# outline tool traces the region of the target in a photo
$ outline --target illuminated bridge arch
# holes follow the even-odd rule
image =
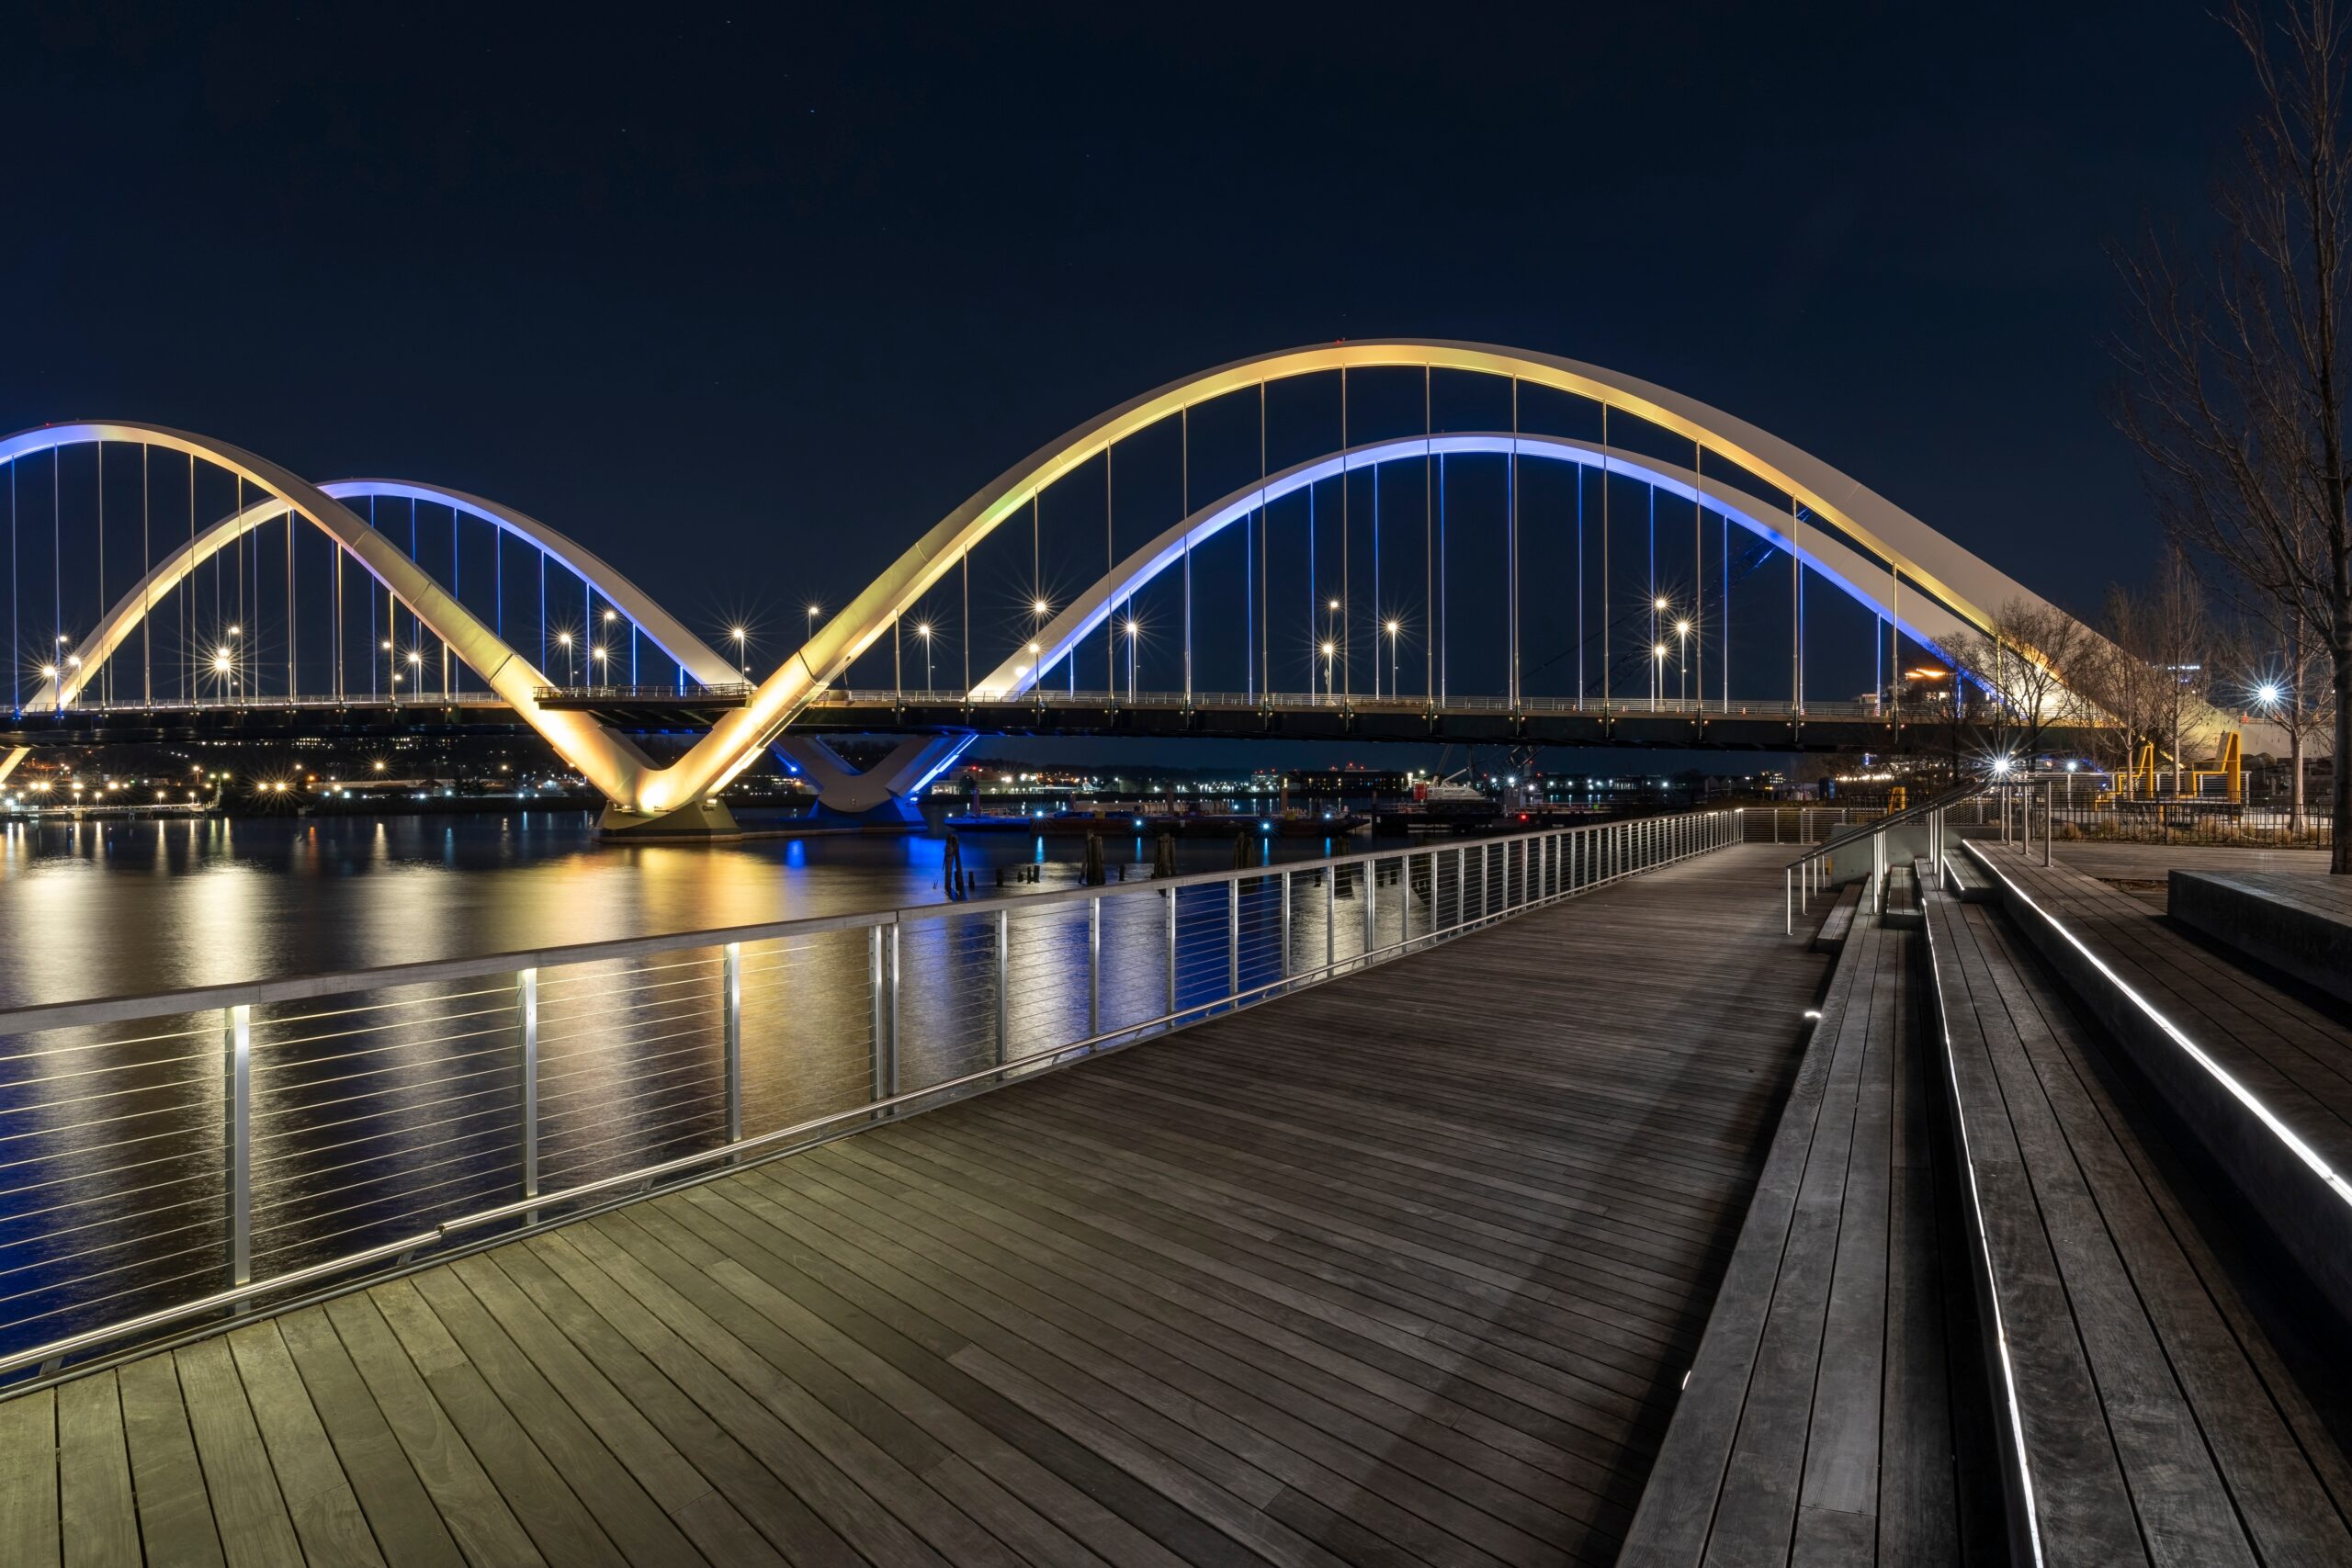
[[[252,454],[181,433],[130,423],[51,426],[0,442],[0,463],[62,444],[125,441],[183,450],[240,475],[266,499],[214,526],[212,549],[288,511],[326,532],[613,804],[616,825],[642,825],[676,812],[712,817],[707,803],[767,748],[1006,522],[1023,516],[1049,488],[1146,431],[1214,401],[1295,378],[1338,374],[1344,411],[1347,373],[1396,368],[1467,373],[1510,382],[1515,428],[1521,388],[1544,388],[1599,408],[1604,444],[1615,415],[1691,450],[1693,469],[1623,449],[1516,428],[1351,443],[1344,421],[1332,455],[1263,478],[1178,521],[1042,629],[1052,651],[1007,661],[966,697],[1016,694],[1102,624],[1103,616],[1187,548],[1263,506],[1282,489],[1414,457],[1510,453],[1627,477],[1683,495],[1776,546],[1874,611],[1924,645],[1947,648],[1959,631],[1986,631],[2011,602],[2040,603],[2027,589],[1842,471],[1729,414],[1645,381],[1557,356],[1472,343],[1375,339],[1289,350],[1236,362],[1166,384],[1089,420],[1014,465],[929,529],[673,762],[662,767],[578,707],[542,706],[543,672],[349,506],[365,496],[406,496],[462,511],[530,541],[596,585],[693,678],[707,685],[732,681],[735,669],[603,562],[530,518],[462,492],[386,480],[317,487]],[[167,562],[107,618],[89,647],[102,659],[152,606],[171,570]],[[1509,705],[1521,704],[1517,593],[1513,594]]]
[[[81,684],[160,599],[160,594],[219,548],[270,520],[292,514],[321,531],[368,571],[567,761],[612,800],[636,798],[652,764],[632,742],[581,713],[542,707],[537,694],[548,683],[543,673],[417,564],[336,496],[272,462],[224,443],[161,426],[130,422],[81,422],[43,426],[0,440],[0,463],[12,463],[29,455],[85,444],[119,443],[181,453],[230,472],[262,497],[200,536],[198,545],[152,569],[85,644],[83,669],[62,674],[40,694],[51,705],[72,701]],[[526,525],[527,518],[487,514],[503,527]],[[464,497],[468,510],[490,505]]]
[[[340,502],[386,499],[421,501],[458,511],[525,541],[586,582],[630,620],[693,680],[708,687],[739,682],[741,672],[630,581],[583,547],[526,513],[459,491],[416,481],[355,479],[319,484],[318,493]],[[164,603],[184,580],[240,538],[299,509],[274,493],[216,523],[162,561],[120,598],[96,627],[74,650],[69,671],[41,683],[29,705],[35,709],[73,705],[147,615]],[[492,633],[500,663],[527,659]],[[417,568],[419,578],[443,588],[430,574]],[[468,664],[489,680],[481,666],[469,660]]]
[[[1069,657],[1147,585],[1227,527],[1318,483],[1396,462],[1481,456],[1560,462],[1642,482],[1690,502],[1785,553],[1923,646],[1949,651],[1956,637],[1984,626],[1978,615],[1953,609],[1915,592],[1906,602],[1894,575],[1832,534],[1818,529],[1800,539],[1797,524],[1770,502],[1690,468],[1580,440],[1509,432],[1478,432],[1396,437],[1302,463],[1237,489],[1172,526],[1131,554],[1040,630],[1037,653],[1017,652],[973,684],[973,701],[1000,701],[1020,697]],[[1980,581],[1999,592],[1999,604],[2034,598],[2020,585],[1985,566]]]

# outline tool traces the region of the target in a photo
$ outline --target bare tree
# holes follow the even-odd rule
[[[2109,590],[2104,618],[2104,639],[2087,639],[2078,667],[2077,691],[2113,722],[2111,755],[2116,777],[2136,780],[2141,749],[2153,745],[2171,773],[2174,792],[2180,794],[2188,720],[2199,708],[2208,687],[2209,634],[2202,593],[2183,553],[2169,550],[2155,582],[2143,591],[2118,585]]]
[[[2244,676],[2231,694],[2234,705],[2283,731],[2289,745],[2290,806],[2295,824],[2301,825],[2306,803],[2306,760],[2314,739],[2330,733],[2336,711],[2325,649],[2296,615],[2264,618],[2258,613],[2241,625],[2229,640],[2229,663]]]
[[[1996,730],[1996,750],[2034,756],[2040,752],[2044,730],[2081,716],[2084,705],[2075,685],[2095,640],[2086,627],[2061,609],[2015,598],[1992,612],[1990,631],[1963,633],[1952,638],[1949,650],[1956,664],[1980,682],[1985,716]]]
[[[2298,617],[2325,649],[2334,700],[2333,872],[2352,874],[2352,383],[2347,383],[2343,331],[2352,299],[2352,150],[2345,111],[2346,24],[2337,0],[2283,0],[2273,25],[2246,0],[2235,0],[2222,17],[2252,62],[2260,107],[2241,138],[2236,166],[2216,197],[2223,235],[2209,268],[2191,277],[2157,241],[2120,265],[2140,321],[2126,345],[2119,421],[2146,457],[2158,505],[2176,539],[2228,568],[2252,604]]]

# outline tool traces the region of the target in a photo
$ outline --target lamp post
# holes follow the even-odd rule
[[[1336,686],[1332,665],[1340,640],[1337,625],[1341,607],[1341,600],[1333,597],[1327,602],[1328,625],[1326,640],[1323,649],[1326,660],[1326,676],[1327,698],[1334,694]]]
[[[932,695],[933,688],[933,668],[932,640],[933,627],[928,622],[919,624],[916,629],[923,647],[926,676],[925,686],[926,696]]]
[[[412,649],[408,653],[407,658],[410,668],[412,681],[421,695],[423,690],[421,671],[423,663],[421,651]]]
[[[739,625],[730,628],[729,636],[737,648],[737,660],[746,684],[750,680],[748,662],[748,628]]]
[[[605,684],[610,680],[606,665],[607,650],[604,645],[599,644],[591,649],[592,668],[594,684],[601,685]]]
[[[1653,645],[1653,688],[1652,700],[1653,713],[1657,710],[1661,699],[1663,662],[1668,653],[1668,646],[1661,641]]]
[[[557,640],[567,655],[567,685],[576,684],[576,665],[572,656],[572,635],[567,630],[559,632]],[[415,655],[412,653],[412,663],[415,662]]]
[[[1687,618],[1681,618],[1675,623],[1679,639],[1678,660],[1678,707],[1687,703],[1688,660],[1688,640],[1691,628],[1691,622]]]
[[[1400,620],[1392,617],[1385,622],[1385,630],[1391,644],[1391,677],[1388,694],[1392,701],[1400,695],[1398,678],[1398,646],[1401,628]]]
[[[1139,622],[1131,615],[1124,624],[1128,644],[1127,698],[1130,704],[1134,702],[1136,694],[1137,648],[1140,629]]]

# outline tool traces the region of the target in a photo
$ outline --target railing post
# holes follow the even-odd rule
[[[1377,864],[1375,860],[1368,859],[1363,863],[1363,951],[1367,965],[1376,946],[1376,921],[1375,908]]]
[[[869,927],[869,985],[872,1015],[874,1100],[890,1099],[897,1091],[895,1026],[896,946],[897,928],[893,921]]]
[[[1285,869],[1280,876],[1280,975],[1284,981],[1292,976],[1291,938],[1293,920],[1293,874]]]
[[[1324,882],[1326,893],[1326,963],[1324,968],[1327,978],[1336,964],[1336,886],[1338,868],[1336,863],[1325,866]]]
[[[536,1197],[538,1191],[538,1047],[537,967],[530,967],[518,972],[516,993],[520,1061],[519,1065],[522,1197]]]
[[[229,1272],[232,1288],[251,1283],[251,1191],[252,1134],[251,1113],[251,1007],[238,1003],[223,1010],[224,1168]]]
[[[1171,886],[1165,889],[1164,941],[1166,977],[1165,992],[1166,1010],[1171,1021],[1177,1010],[1178,991],[1177,955],[1178,931],[1177,889]]]
[[[996,1009],[996,1045],[997,1060],[1000,1065],[1011,1059],[1009,983],[1010,979],[1010,958],[1009,908],[1001,907],[996,912],[994,925]]]
[[[741,1027],[742,991],[741,981],[741,943],[729,942],[723,946],[723,973],[724,1048],[725,1111],[727,1141],[732,1144],[742,1139]]]
[[[1456,874],[1456,929],[1467,923],[1468,916],[1466,872],[1466,846],[1458,846],[1455,854]]]
[[[1101,1017],[1101,938],[1102,897],[1098,893],[1089,898],[1088,953],[1089,966],[1089,1038],[1099,1037],[1102,1032]]]
[[[1238,998],[1240,992],[1240,894],[1241,879],[1238,874],[1228,882],[1227,933],[1228,941],[1228,1000]]]

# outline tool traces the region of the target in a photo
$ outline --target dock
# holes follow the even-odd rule
[[[0,1562],[422,1563],[1605,1563],[1615,1560],[1694,1356],[1794,1077],[1830,960],[1780,931],[1781,851],[1760,844],[1720,850],[1262,1007],[0,1403]]]

